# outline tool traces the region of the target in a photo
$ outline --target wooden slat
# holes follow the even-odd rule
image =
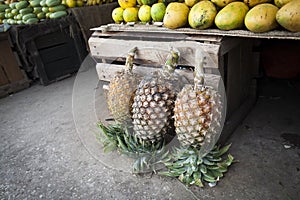
[[[226,120],[225,124],[219,139],[217,143],[224,144],[226,143],[228,139],[234,131],[242,122],[253,107],[256,101],[256,94],[255,96],[256,90],[256,84],[255,80],[253,80],[248,92],[249,92],[249,97],[243,101],[236,111],[231,114]]]
[[[9,81],[6,76],[5,71],[4,71],[2,66],[0,66],[0,86],[5,85],[9,83]]]
[[[16,59],[10,46],[10,44],[8,40],[4,40],[0,41],[0,51],[1,49],[0,58],[0,64],[5,72],[6,76],[10,83],[13,83],[20,80],[24,79],[24,77],[19,67]]]
[[[240,64],[241,64],[240,55],[241,48],[242,47],[238,46],[237,47],[233,49],[228,53],[227,74],[227,92],[226,90],[227,96],[227,100],[229,103],[227,108],[229,115],[226,117],[230,117],[230,115],[240,106],[241,90],[242,87],[246,87],[241,83],[242,70]]]
[[[124,69],[124,66],[120,65],[103,63],[97,63],[96,68],[97,73],[100,80],[109,82],[114,76],[115,73]],[[220,81],[222,81],[220,76],[211,74],[205,74],[205,84],[212,87],[217,90],[219,89]],[[148,75],[157,70],[159,69],[155,68],[139,66],[134,66],[133,71],[138,74],[144,76]],[[175,72],[180,75],[186,77],[187,80],[191,83],[193,83],[193,72],[189,70],[182,70],[176,69]]]
[[[114,58],[116,59],[120,57],[125,58],[127,52],[135,46],[139,48],[135,59],[144,60],[144,64],[163,64],[171,47],[178,49],[180,53],[179,65],[194,66],[198,65],[200,60],[201,53],[205,53],[207,58],[206,63],[204,66],[206,68],[218,68],[218,54],[220,45],[199,43],[194,41],[169,41],[171,42],[160,41],[159,38],[154,41],[132,40],[127,40],[108,38],[90,38],[89,43],[92,56],[98,58]]]
[[[4,85],[0,85],[0,98],[4,97],[8,95],[19,91],[29,87],[30,85],[30,81],[25,78],[22,80],[18,81]]]
[[[219,36],[205,36],[194,34],[171,33],[162,33],[150,32],[152,33],[146,32],[105,32],[95,31],[92,35],[91,37],[106,37],[119,36],[126,37],[139,35],[139,37],[152,37],[176,40],[183,39],[187,40],[200,41],[207,41],[213,43],[219,43],[222,41],[223,37]]]
[[[225,31],[217,29],[195,30],[197,29],[187,28],[170,29],[163,27],[159,27],[152,25],[148,25],[136,24],[133,26],[124,25],[120,24],[110,24],[103,26],[92,29],[94,31],[110,32],[115,31],[123,31],[134,32],[138,31],[145,32],[158,32],[173,33],[192,34],[196,34],[206,36],[218,36],[225,37],[223,36],[234,37],[252,38],[271,39],[287,39],[300,40],[300,32],[291,32],[283,30],[276,30],[263,33],[257,33],[251,32],[247,30],[235,30]]]

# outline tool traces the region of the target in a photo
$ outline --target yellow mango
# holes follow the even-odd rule
[[[227,5],[232,2],[236,1],[238,0],[211,0],[213,3],[219,7],[221,7],[221,8],[226,6]]]
[[[171,2],[173,3],[168,4],[163,20],[163,23],[165,27],[172,29],[174,29],[182,27],[186,25],[188,21],[189,8],[188,7],[185,3]]]
[[[280,8],[289,2],[293,0],[274,0],[274,4],[279,8]]]
[[[219,11],[215,18],[215,23],[218,28],[222,30],[231,30],[235,29],[242,28],[244,24],[244,19],[246,14],[249,10],[248,6],[245,3],[241,2],[232,2],[227,5]]]
[[[244,0],[244,4],[245,2],[249,7],[253,7],[259,4],[265,3],[269,3],[273,1],[274,0]]]
[[[279,10],[276,15],[276,19],[279,24],[286,29],[292,32],[300,32],[300,0],[294,0],[286,4],[282,7]]]
[[[189,25],[193,28],[198,29],[205,29],[210,27],[213,25],[215,17],[217,13],[217,11],[215,5],[210,1],[205,0],[199,2],[192,7],[190,12],[188,18]]]
[[[275,5],[267,3],[263,3],[265,4],[260,4],[256,6],[249,10],[245,17],[245,18],[244,22],[247,29],[253,32],[266,32],[274,29],[278,27],[278,23],[276,21],[276,14],[278,10],[278,9]]]

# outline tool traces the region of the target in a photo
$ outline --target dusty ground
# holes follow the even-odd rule
[[[298,140],[300,136],[300,93],[295,84],[287,81],[266,81],[260,89],[260,97],[256,105],[249,115],[228,141],[232,144],[231,152],[239,162],[233,165],[222,181],[214,188],[207,187],[203,189],[195,188],[188,190],[175,179],[163,178],[155,175],[151,178],[135,176],[129,173],[107,167],[96,157],[92,147],[87,146],[89,141],[81,141],[82,133],[78,133],[73,119],[72,108],[76,107],[80,111],[79,101],[72,104],[73,85],[75,76],[55,83],[45,87],[37,84],[23,91],[0,100],[0,199],[179,199],[237,199],[241,200],[252,199],[287,199],[300,200],[300,153]],[[84,98],[84,88],[78,88],[82,93],[76,95]],[[291,140],[292,144],[285,140],[282,136]],[[82,114],[81,120],[88,116]],[[80,113],[74,113],[77,118]]]

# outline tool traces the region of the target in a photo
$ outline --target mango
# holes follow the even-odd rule
[[[150,22],[151,20],[151,7],[148,5],[142,5],[139,10],[138,13],[138,17],[141,22]]]
[[[115,23],[120,24],[122,21],[123,23],[124,18],[123,20],[123,13],[124,9],[120,7],[115,8],[112,12],[112,19],[113,19]]]
[[[66,0],[66,4],[69,8],[73,8],[76,7],[76,1],[74,0]]]
[[[263,3],[265,4],[260,4],[256,6],[249,10],[250,11],[246,14],[244,22],[247,29],[253,32],[266,32],[274,29],[278,27],[278,23],[276,21],[276,14],[278,10],[278,9],[275,5],[267,3]]]
[[[286,29],[292,32],[300,32],[300,0],[294,0],[286,4],[282,7],[279,10],[276,15],[276,19],[279,24]]]
[[[156,1],[158,0],[141,0],[142,5],[149,5],[150,6],[158,2]]]
[[[291,1],[293,0],[274,0],[274,4],[279,8],[280,8]]]
[[[188,18],[189,25],[193,28],[198,29],[205,29],[210,27],[213,25],[215,17],[217,13],[217,10],[214,4],[210,1],[205,0],[199,2],[192,7],[190,12]]]
[[[201,0],[184,0],[185,4],[190,7],[194,6],[194,5],[200,1]]]
[[[184,3],[172,2],[173,3],[169,3],[166,9],[166,12],[164,16],[163,21],[164,26],[168,28],[173,29],[179,28],[184,26],[187,25],[188,19],[189,10],[188,6]]]
[[[221,8],[226,6],[227,5],[232,2],[236,1],[238,0],[211,0],[214,4]]]
[[[138,14],[139,8],[137,7],[131,7],[124,9],[123,14],[123,18],[125,22],[137,22],[138,20]]]
[[[222,30],[231,30],[241,28],[244,26],[244,19],[246,14],[249,10],[248,6],[245,3],[241,2],[232,2],[227,5],[219,11],[215,18],[215,23],[218,28]]]
[[[127,8],[136,6],[136,0],[118,0],[118,4],[119,4],[121,8],[126,9]]]
[[[151,18],[152,18],[154,22],[162,22],[166,11],[166,7],[164,3],[157,3],[153,5],[152,5],[151,9],[150,13],[151,11]]]
[[[259,4],[265,3],[269,3],[273,1],[274,0],[244,0],[244,4],[245,2],[249,7],[253,7]]]

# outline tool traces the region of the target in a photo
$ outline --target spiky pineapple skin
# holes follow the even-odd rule
[[[219,120],[220,121],[222,105],[220,101],[220,95],[210,87],[206,87],[202,86],[197,90],[191,85],[186,85],[181,91],[178,96],[175,102],[174,112],[174,116],[175,122],[174,122],[176,134],[177,134],[179,142],[184,146],[202,146],[204,140],[208,140],[218,131],[217,126],[220,126]]]
[[[124,70],[120,72],[117,72],[113,79],[111,81],[109,85],[109,90],[107,96],[107,102],[110,112],[116,121],[122,124],[127,124],[131,122],[131,109],[133,101],[133,97],[140,79],[141,78],[137,75],[126,71]]]
[[[134,98],[133,108],[132,112],[134,133],[137,137],[146,142],[154,143],[162,140],[167,133],[169,129],[173,126],[172,120],[175,98],[176,100],[176,90],[172,82],[174,80],[163,79],[158,73],[153,76],[143,79],[139,85]]]

